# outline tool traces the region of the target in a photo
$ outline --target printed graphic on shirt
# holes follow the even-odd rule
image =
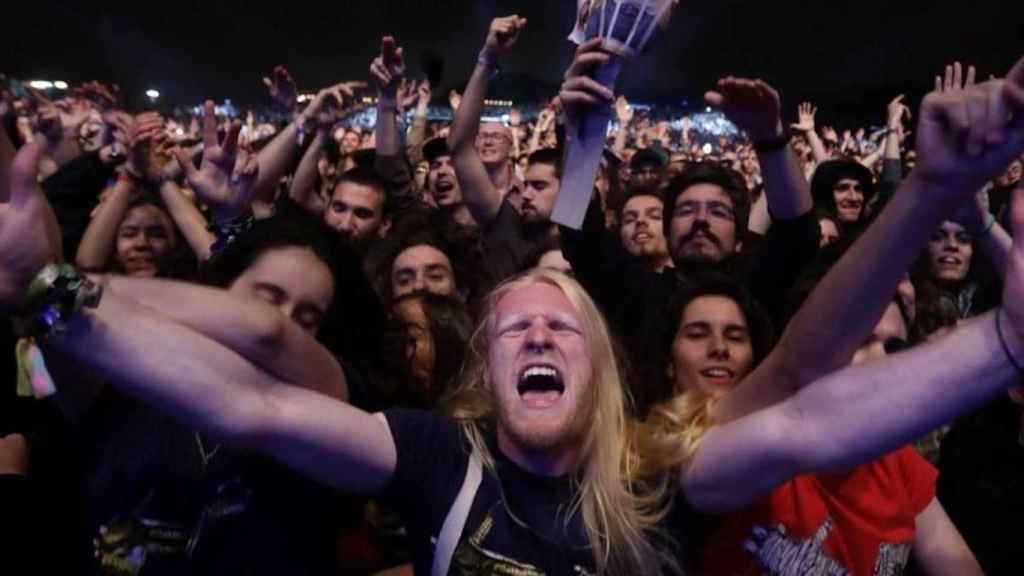
[[[847,576],[851,573],[845,568],[824,549],[824,542],[832,531],[834,522],[827,518],[810,539],[799,539],[788,536],[784,525],[777,525],[767,528],[755,527],[752,532],[752,537],[745,544],[746,550],[756,558],[769,576]],[[893,544],[883,543],[879,548],[873,572],[873,576],[898,576],[902,574],[909,558],[911,548],[910,544]]]
[[[474,533],[467,539],[460,542],[455,551],[452,561],[454,573],[460,576],[548,576],[538,568],[529,564],[517,561],[500,554],[485,549],[483,543],[495,524],[493,518],[489,512],[484,520]],[[578,566],[574,566],[574,571],[571,576],[595,576]]]

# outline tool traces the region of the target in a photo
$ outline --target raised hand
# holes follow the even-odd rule
[[[815,122],[817,110],[811,103],[805,102],[799,105],[798,110],[798,122],[791,125],[792,129],[805,134],[814,131],[816,126]]]
[[[762,80],[753,80],[731,77],[718,80],[717,90],[706,92],[705,99],[711,106],[722,108],[730,119],[750,135],[751,139],[755,141],[772,139],[782,134],[780,98],[778,92]]]
[[[426,109],[430,102],[433,94],[431,85],[429,79],[424,79],[419,85],[417,89],[417,94],[418,98],[417,102],[417,106],[421,108]]]
[[[302,113],[303,121],[308,124],[316,126],[320,131],[331,130],[335,124],[346,112],[350,110],[355,97],[355,90],[366,86],[366,82],[342,82],[321,90],[314,98]]]
[[[127,162],[125,168],[137,178],[152,182],[159,179],[159,170],[155,170],[152,161],[155,152],[163,145],[167,140],[163,119],[157,112],[147,112],[127,121],[120,119],[123,129],[127,129]]]
[[[200,165],[198,170],[186,152],[179,148],[174,148],[174,154],[183,170],[187,180],[199,199],[210,207],[216,222],[228,221],[243,215],[249,209],[259,168],[257,158],[238,149],[238,136],[242,125],[236,120],[230,123],[223,141],[218,140],[214,102],[206,101],[203,112],[203,125],[202,129],[204,146]]]
[[[457,111],[461,103],[462,97],[460,93],[453,89],[449,92],[448,99],[450,106],[453,111]]]
[[[404,77],[406,67],[403,48],[397,47],[394,38],[390,36],[384,36],[381,41],[380,54],[373,61],[370,68],[371,75],[377,85],[378,91],[383,97],[396,98],[400,82]]]
[[[558,97],[565,111],[567,126],[571,134],[576,133],[581,113],[586,108],[607,107],[616,99],[612,90],[593,79],[589,74],[597,68],[606,64],[611,57],[601,49],[602,38],[594,38],[582,44],[577,48],[573,62],[565,73],[563,84]]]
[[[120,87],[116,84],[106,85],[98,81],[91,81],[73,89],[72,96],[84,100],[90,101],[104,111],[110,110],[117,106],[120,98]]]
[[[414,81],[410,81],[403,79],[400,84],[397,98],[399,110],[405,110],[417,104],[419,97],[417,83]]]
[[[517,108],[511,108],[509,114],[509,123],[511,127],[517,127],[521,125],[522,121],[522,116],[521,111]]]
[[[289,72],[285,67],[279,65],[274,68],[270,76],[262,78],[262,82],[266,87],[273,102],[286,111],[292,112],[296,109],[297,103],[297,91],[296,84]]]
[[[634,111],[624,96],[620,95],[615,102],[615,106],[616,118],[621,126],[626,126],[631,122],[634,116]]]
[[[946,66],[944,76],[935,76],[935,91],[940,93],[961,90],[975,85],[976,77],[976,70],[974,66],[969,66],[966,72],[966,78],[964,75],[964,71],[960,62],[956,62]]]
[[[493,58],[510,50],[515,44],[520,34],[527,22],[526,18],[521,18],[516,15],[512,15],[507,17],[497,18],[492,21],[482,54],[482,56],[489,58]]]
[[[918,163],[915,172],[918,177],[959,194],[976,191],[988,180],[1000,174],[1010,162],[1024,151],[1024,57],[1012,69],[1005,80],[991,80],[981,84],[972,84],[957,81],[956,67],[952,70],[950,89],[944,83],[942,91],[935,91],[925,97],[921,107],[917,138]]]
[[[8,313],[17,310],[23,302],[28,287],[38,271],[48,263],[58,261],[62,252],[59,226],[52,211],[37,183],[37,178],[42,150],[38,144],[27,144],[22,147],[14,158],[7,172],[10,184],[6,197],[0,198],[0,312]]]
[[[901,94],[888,103],[887,110],[887,125],[890,130],[901,130],[904,118],[909,122],[912,118],[912,114],[910,108],[903,103],[905,96]]]

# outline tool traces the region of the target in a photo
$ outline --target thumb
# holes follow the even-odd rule
[[[16,205],[22,205],[37,194],[37,178],[42,151],[38,143],[23,145],[12,161],[10,173],[11,184],[10,197],[11,202]]]
[[[704,97],[706,102],[710,105],[716,107],[721,107],[725,100],[724,96],[720,93],[716,91],[707,91]]]

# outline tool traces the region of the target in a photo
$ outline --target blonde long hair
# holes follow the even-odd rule
[[[548,284],[561,290],[579,313],[591,358],[593,379],[591,388],[593,412],[583,445],[583,468],[568,517],[580,512],[599,574],[613,575],[658,574],[667,569],[679,571],[672,554],[654,543],[659,535],[657,527],[667,512],[666,483],[644,487],[636,469],[638,459],[632,455],[634,445],[626,410],[627,398],[606,323],[592,300],[577,282],[558,272],[535,269],[502,283],[486,298],[482,317],[470,341],[466,362],[457,385],[444,402],[446,410],[461,426],[470,443],[491,472],[495,473],[494,461],[484,436],[484,430],[495,425],[496,417],[496,399],[489,380],[488,355],[498,302],[509,293],[536,283]]]

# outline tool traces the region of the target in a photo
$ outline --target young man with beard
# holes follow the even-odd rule
[[[654,272],[642,258],[601,260],[604,227],[600,207],[592,203],[581,232],[561,227],[563,251],[581,281],[602,306],[637,366],[652,360],[649,337],[674,289],[696,271],[708,268],[721,269],[748,282],[757,300],[772,313],[782,310],[788,291],[803,266],[814,258],[819,242],[819,228],[811,209],[812,203],[808,186],[797,161],[788,147],[788,135],[782,127],[779,95],[766,83],[729,77],[718,82],[717,91],[707,93],[708,103],[722,107],[732,120],[752,136],[760,162],[773,224],[754,255],[740,253],[747,236],[750,203],[745,181],[740,173],[719,164],[703,163],[691,167],[664,186],[663,230],[674,267]],[[567,108],[571,136],[580,106],[607,105],[612,93],[589,84],[589,71],[605,62],[608,56],[598,50],[580,50],[566,75],[561,101],[572,103]]]
[[[495,176],[511,172],[507,153],[511,143],[508,129],[497,123],[480,123],[488,81],[495,69],[497,58],[512,49],[527,21],[514,15],[493,20],[487,38],[457,112],[448,142],[452,150],[455,169],[468,206],[481,227],[483,246],[490,275],[498,282],[526,268],[531,255],[556,232],[549,220],[560,187],[561,155],[556,150],[544,149],[533,152],[529,157],[524,183],[512,192],[506,179]],[[509,196],[518,193],[521,204],[518,211]]]
[[[361,253],[365,253],[372,242],[384,236],[390,227],[391,219],[388,208],[388,201],[385,182],[372,169],[365,167],[356,167],[344,173],[339,180],[323,213],[323,221],[338,233]]]

